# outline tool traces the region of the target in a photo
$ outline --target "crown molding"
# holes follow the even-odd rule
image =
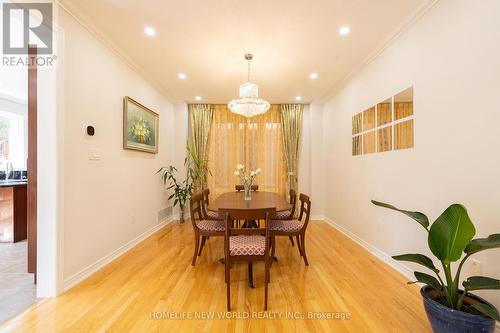
[[[355,68],[334,84],[333,88],[328,91],[323,97],[318,100],[318,103],[323,104],[330,99],[358,74],[371,64],[375,60],[388,48],[392,45],[408,30],[436,5],[441,0],[430,0],[418,8],[397,28],[385,39],[359,64]]]
[[[180,103],[181,101],[171,98],[161,85],[161,83],[154,79],[144,71],[141,68],[137,63],[127,56],[123,50],[103,35],[95,26],[90,23],[80,11],[76,8],[74,4],[69,1],[54,0],[58,7],[59,7],[66,12],[81,26],[86,30],[101,43],[139,76],[153,86],[153,88],[169,102],[173,104]]]

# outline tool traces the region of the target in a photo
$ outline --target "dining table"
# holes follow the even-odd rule
[[[220,209],[249,209],[247,210],[270,208],[276,207],[277,212],[283,211],[291,209],[291,204],[287,202],[283,196],[273,192],[257,191],[251,191],[251,200],[245,200],[243,191],[238,192],[233,192],[223,193],[209,204],[208,209],[213,211],[217,211]]]
[[[284,197],[274,192],[258,191],[251,191],[251,200],[245,200],[245,196],[243,191],[236,191],[232,192],[223,193],[220,195],[208,205],[208,209],[212,211],[217,211],[220,209],[240,209],[244,210],[246,209],[250,210],[257,209],[274,208],[275,206],[277,212],[289,210],[293,207],[289,204]],[[253,276],[253,266],[250,261],[248,268],[249,278],[249,286],[254,289]],[[219,262],[224,263],[224,258],[220,258]],[[277,261],[277,258],[273,259]],[[247,226],[249,225],[245,222]]]

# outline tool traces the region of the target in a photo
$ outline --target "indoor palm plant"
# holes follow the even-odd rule
[[[414,272],[416,281],[411,283],[419,282],[425,284],[421,290],[427,315],[435,332],[494,332],[495,320],[500,320],[498,311],[494,306],[477,296],[470,293],[471,290],[500,289],[500,280],[488,277],[472,276],[462,280],[460,275],[464,264],[472,255],[481,251],[494,248],[500,248],[500,234],[494,234],[487,237],[473,239],[475,232],[475,228],[464,206],[457,204],[451,204],[430,226],[429,219],[423,213],[398,209],[392,205],[372,200],[373,204],[403,213],[418,222],[426,231],[428,235],[428,246],[431,252],[441,264],[443,277],[440,270],[435,265],[432,259],[423,254],[413,253],[393,256],[394,260],[414,262],[421,265],[430,270],[435,276],[421,272]],[[452,263],[460,261],[453,276]],[[460,282],[463,289],[459,286]]]
[[[184,180],[179,180],[178,171],[174,166],[163,167],[156,173],[161,173],[161,177],[164,184],[167,185],[167,190],[173,190],[173,193],[169,196],[168,200],[174,198],[174,207],[179,205],[180,215],[179,217],[180,223],[184,223],[184,216],[186,204],[191,197],[195,189],[200,191],[204,189],[204,181],[206,173],[209,172],[206,160],[199,158],[193,149],[188,145],[186,145],[186,156],[184,161],[184,165],[186,170],[186,176]]]

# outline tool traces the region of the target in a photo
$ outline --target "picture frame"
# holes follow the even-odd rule
[[[159,139],[159,115],[150,109],[130,97],[125,96],[123,102],[123,148],[125,149],[134,150],[156,154],[158,153]]]

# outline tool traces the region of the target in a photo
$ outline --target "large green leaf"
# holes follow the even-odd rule
[[[484,250],[495,248],[499,248],[500,246],[500,234],[492,234],[486,238],[482,238],[474,239],[467,245],[465,249],[465,253],[469,254],[473,254]]]
[[[452,204],[441,214],[431,226],[428,238],[428,244],[433,254],[444,263],[448,263],[459,260],[465,248],[469,243],[475,234],[475,229],[470,219],[464,206],[457,204]]]
[[[417,263],[422,265],[426,267],[435,272],[439,272],[439,271],[435,266],[430,258],[422,254],[404,254],[402,255],[392,256],[393,259],[400,261],[405,261]]]
[[[487,290],[496,289],[500,289],[500,280],[495,279],[487,277],[477,276],[474,276],[467,278],[467,280],[462,283],[466,291],[480,290],[489,289]]]
[[[402,210],[392,205],[385,203],[373,200],[371,200],[372,203],[378,206],[394,210],[402,213],[408,216],[416,221],[420,224],[426,229],[427,229],[429,225],[429,221],[426,215],[420,212]]]
[[[419,272],[414,272],[417,281],[413,282],[408,282],[408,284],[410,284],[418,282],[423,283],[427,285],[432,287],[437,290],[441,290],[443,288],[442,287],[439,281],[434,277],[425,273]]]
[[[474,308],[479,311],[483,314],[497,321],[500,321],[500,316],[496,308],[493,307],[489,305],[482,303],[478,302],[471,305]]]

